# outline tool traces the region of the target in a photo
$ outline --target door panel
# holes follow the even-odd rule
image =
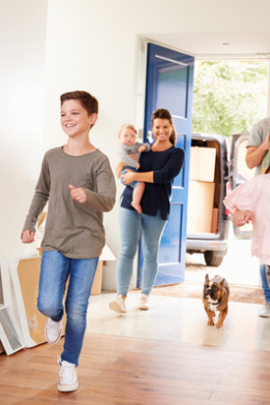
[[[185,178],[186,166],[186,162],[187,156],[185,156],[185,163],[179,175],[178,175],[174,181],[174,187],[179,187],[184,188],[185,186]],[[184,149],[186,151],[187,146],[186,145],[186,135],[182,134],[177,134],[177,147]]]
[[[157,108],[162,108],[162,106],[166,105],[168,110],[174,115],[186,118],[187,113],[186,108],[186,94],[187,90],[186,86],[187,76],[187,68],[180,65],[175,65],[177,66],[173,66],[161,69],[158,75],[157,102]],[[176,98],[180,102],[176,105],[174,101]]]
[[[147,57],[146,91],[145,106],[144,140],[147,141],[147,133],[151,127],[151,116],[153,111],[158,108],[165,108],[169,110],[173,117],[177,133],[177,147],[185,149],[185,163],[179,175],[174,181],[171,202],[171,212],[169,220],[165,228],[160,242],[159,259],[159,267],[157,279],[155,285],[169,284],[184,281],[185,266],[186,234],[187,202],[190,147],[191,143],[192,109],[193,77],[194,58],[190,56],[153,44],[148,44]],[[138,286],[141,287],[141,279],[143,259],[142,250],[139,248],[139,253]]]
[[[236,134],[232,136],[231,154],[232,170],[230,175],[231,179],[231,186],[232,190],[249,180],[255,176],[255,169],[249,169],[246,164],[245,160],[246,152],[246,147],[249,137],[249,133],[243,133],[241,134]],[[241,227],[237,227],[233,226],[235,236],[239,239],[250,239],[252,236],[252,231],[253,227],[251,223],[249,223]]]

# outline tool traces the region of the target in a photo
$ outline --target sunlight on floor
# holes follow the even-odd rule
[[[127,301],[128,314],[121,315],[109,309],[109,302],[116,297],[116,293],[105,293],[98,296],[92,296],[90,300],[87,331],[92,333],[150,339],[173,341],[226,347],[231,349],[236,348],[270,351],[270,319],[261,318],[257,315],[262,305],[230,302],[228,315],[222,327],[218,329],[214,326],[207,326],[207,317],[200,299],[163,297],[151,295],[150,300],[150,311],[141,311],[137,309],[138,294],[129,294]]]

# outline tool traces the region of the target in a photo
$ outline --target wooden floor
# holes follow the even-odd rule
[[[63,341],[52,347],[47,344],[21,351],[9,357],[4,354],[0,355],[0,405],[57,405],[79,404],[100,405],[209,405],[263,405],[270,404],[270,352],[232,350],[217,347],[180,343],[92,334],[87,333],[78,369],[79,389],[73,393],[61,394],[57,390],[59,367],[56,363],[56,357],[60,354]]]

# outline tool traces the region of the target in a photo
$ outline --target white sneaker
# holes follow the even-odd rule
[[[260,318],[261,317],[268,318],[270,317],[270,302],[266,302],[262,308],[261,309],[259,313]]]
[[[145,294],[141,294],[139,302],[139,304],[138,308],[141,310],[149,310],[149,302],[148,304],[149,295]]]
[[[60,381],[58,385],[58,390],[61,392],[69,392],[77,390],[79,385],[78,382],[77,376],[76,367],[75,365],[66,361],[62,361],[60,355],[57,359],[58,364],[60,365],[61,369],[59,373],[60,379]]]
[[[110,309],[119,313],[126,313],[127,311],[126,307],[125,298],[122,297],[122,295],[118,295],[117,299],[109,303],[109,307]]]
[[[45,333],[46,339],[48,343],[53,345],[57,343],[61,337],[62,333],[62,320],[58,322],[53,321],[51,318],[47,318],[46,324],[45,327]]]

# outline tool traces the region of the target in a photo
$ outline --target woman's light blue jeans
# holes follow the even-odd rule
[[[128,290],[132,275],[133,267],[133,262],[137,249],[141,231],[142,229],[142,247],[144,255],[142,293],[149,295],[152,289],[158,272],[158,252],[159,244],[162,232],[167,221],[161,218],[160,213],[155,217],[144,214],[140,214],[136,211],[135,211],[120,207],[119,212],[120,235],[121,245],[119,258],[117,264],[116,274],[117,282],[117,294],[125,296],[127,295]]]
[[[39,293],[37,305],[39,312],[57,322],[63,318],[64,311],[63,298],[68,277],[69,277],[69,283],[65,303],[65,307],[67,318],[65,333],[64,351],[61,355],[61,359],[78,366],[78,361],[82,346],[86,327],[86,319],[88,303],[92,285],[98,261],[98,258],[88,259],[71,259],[64,256],[58,251],[43,252],[40,275],[39,286]]]
[[[262,286],[265,299],[266,302],[270,302],[270,290],[267,279],[266,272],[266,265],[262,264],[260,266],[260,273],[262,282]]]

